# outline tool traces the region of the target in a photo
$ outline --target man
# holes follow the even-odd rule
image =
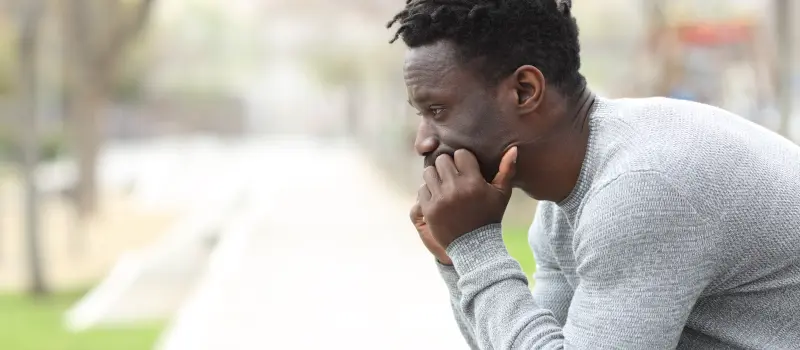
[[[389,25],[399,23],[398,35],[408,46],[404,69],[409,101],[421,116],[415,148],[425,161],[424,180],[411,216],[426,246],[436,256],[443,279],[449,287],[456,320],[472,349],[601,349],[698,349],[800,349],[800,148],[776,134],[721,109],[692,102],[659,98],[610,100],[592,95],[580,73],[578,30],[567,0],[411,0]],[[500,223],[514,186],[540,202],[529,236],[537,263],[532,294],[518,264],[508,254],[502,241]]]

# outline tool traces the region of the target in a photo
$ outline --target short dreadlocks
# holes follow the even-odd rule
[[[478,58],[482,59],[482,75],[492,84],[512,73],[521,65],[532,65],[540,70],[549,84],[568,96],[578,94],[585,86],[585,79],[579,72],[580,66],[578,29],[575,18],[571,15],[571,0],[407,0],[405,8],[387,24],[387,28],[400,24],[391,43],[401,38],[409,48],[414,48],[445,40],[455,43],[461,62],[468,62]]]

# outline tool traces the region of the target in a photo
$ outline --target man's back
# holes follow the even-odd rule
[[[669,187],[674,189],[702,219],[713,242],[711,249],[698,242],[697,246],[709,260],[701,264],[713,270],[687,319],[679,347],[698,348],[739,346],[749,348],[787,348],[800,346],[789,341],[800,341],[800,190],[800,147],[755,124],[717,108],[696,103],[660,98],[644,99],[601,100],[593,117],[589,148],[581,180],[587,188],[575,210],[564,209],[564,203],[542,203],[532,229],[530,239],[536,254],[545,259],[552,253],[552,261],[558,264],[573,292],[582,281],[579,251],[587,234],[574,233],[589,225],[589,217],[615,215],[619,208],[611,207],[599,208],[586,203],[616,179],[631,174],[654,173]],[[666,221],[678,226],[683,224],[681,214],[641,208],[642,216],[667,216],[667,220],[654,220],[653,225],[663,225]],[[681,255],[700,256],[697,252],[673,251],[664,266],[680,266]],[[694,280],[694,271],[667,271],[662,278]],[[659,238],[643,234],[636,237],[645,245],[660,244]],[[633,201],[639,186],[648,186],[648,182],[631,182],[628,190]],[[678,239],[690,241],[699,237],[677,235]],[[640,259],[650,259],[645,253]]]

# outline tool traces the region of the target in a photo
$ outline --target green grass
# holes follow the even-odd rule
[[[528,242],[528,230],[524,228],[511,227],[513,228],[504,228],[503,237],[509,254],[517,260],[528,277],[532,275],[535,270],[535,263],[533,255]]]
[[[148,350],[152,349],[163,327],[157,324],[115,329],[105,329],[93,330],[74,334],[67,331],[63,326],[63,313],[84,294],[80,292],[70,292],[68,293],[56,293],[40,300],[35,300],[23,295],[15,294],[0,294],[0,349],[5,350]]]

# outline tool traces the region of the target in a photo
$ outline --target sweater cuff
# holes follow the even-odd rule
[[[442,278],[448,286],[456,286],[459,279],[459,276],[454,266],[452,265],[446,265],[436,261],[437,268]]]
[[[458,238],[449,245],[446,249],[446,253],[453,261],[458,276],[462,276],[487,263],[488,262],[500,259],[511,258],[507,251],[502,238],[502,233],[501,224],[490,224],[468,233]]]

